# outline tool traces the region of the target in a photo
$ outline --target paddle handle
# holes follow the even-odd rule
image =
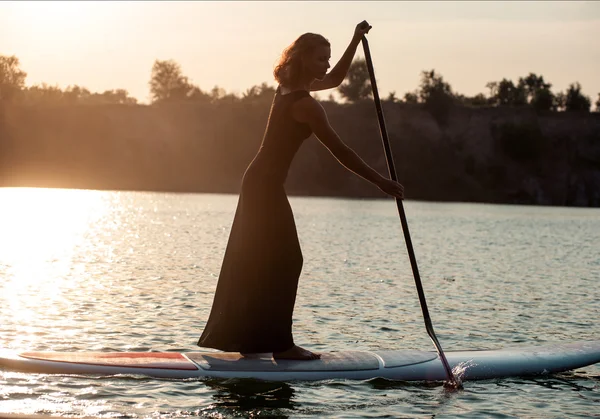
[[[454,386],[458,387],[459,383],[454,376],[440,344],[435,334],[429,313],[415,255],[413,248],[403,204],[401,199],[396,198],[396,202],[399,214],[415,282],[427,332],[434,344],[441,360],[449,380]],[[379,123],[380,130],[386,157],[389,174],[392,180],[398,181],[393,157],[385,122],[381,103],[377,87],[369,46],[366,38],[363,34],[362,43],[367,65]]]

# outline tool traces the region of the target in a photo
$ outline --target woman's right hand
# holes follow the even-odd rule
[[[399,199],[404,199],[404,186],[399,183],[390,179],[384,178],[376,185],[385,193]]]
[[[372,27],[366,20],[364,20],[356,26],[354,34],[354,38],[360,40],[361,40],[364,35],[367,34]]]

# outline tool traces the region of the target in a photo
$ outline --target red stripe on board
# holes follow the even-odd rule
[[[161,369],[190,370],[197,370],[198,368],[181,354],[172,352],[64,352],[25,352],[18,355],[25,358],[47,361],[94,365],[116,367]]]

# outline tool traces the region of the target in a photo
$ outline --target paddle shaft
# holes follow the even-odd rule
[[[454,376],[434,331],[428,309],[419,273],[416,259],[413,248],[403,204],[401,199],[396,198],[397,206],[404,234],[405,240],[414,277],[421,307],[427,332],[434,344],[445,369],[449,380],[456,385],[457,381]],[[398,181],[391,149],[387,132],[381,104],[376,83],[373,66],[367,39],[363,35],[362,42],[365,56],[378,117],[380,130],[388,166],[389,174],[392,180]]]

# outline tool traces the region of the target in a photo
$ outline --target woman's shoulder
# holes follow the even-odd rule
[[[310,96],[310,93],[306,90],[302,89],[298,89],[294,90],[280,85],[278,85],[276,92],[277,95],[285,97],[306,97]]]

